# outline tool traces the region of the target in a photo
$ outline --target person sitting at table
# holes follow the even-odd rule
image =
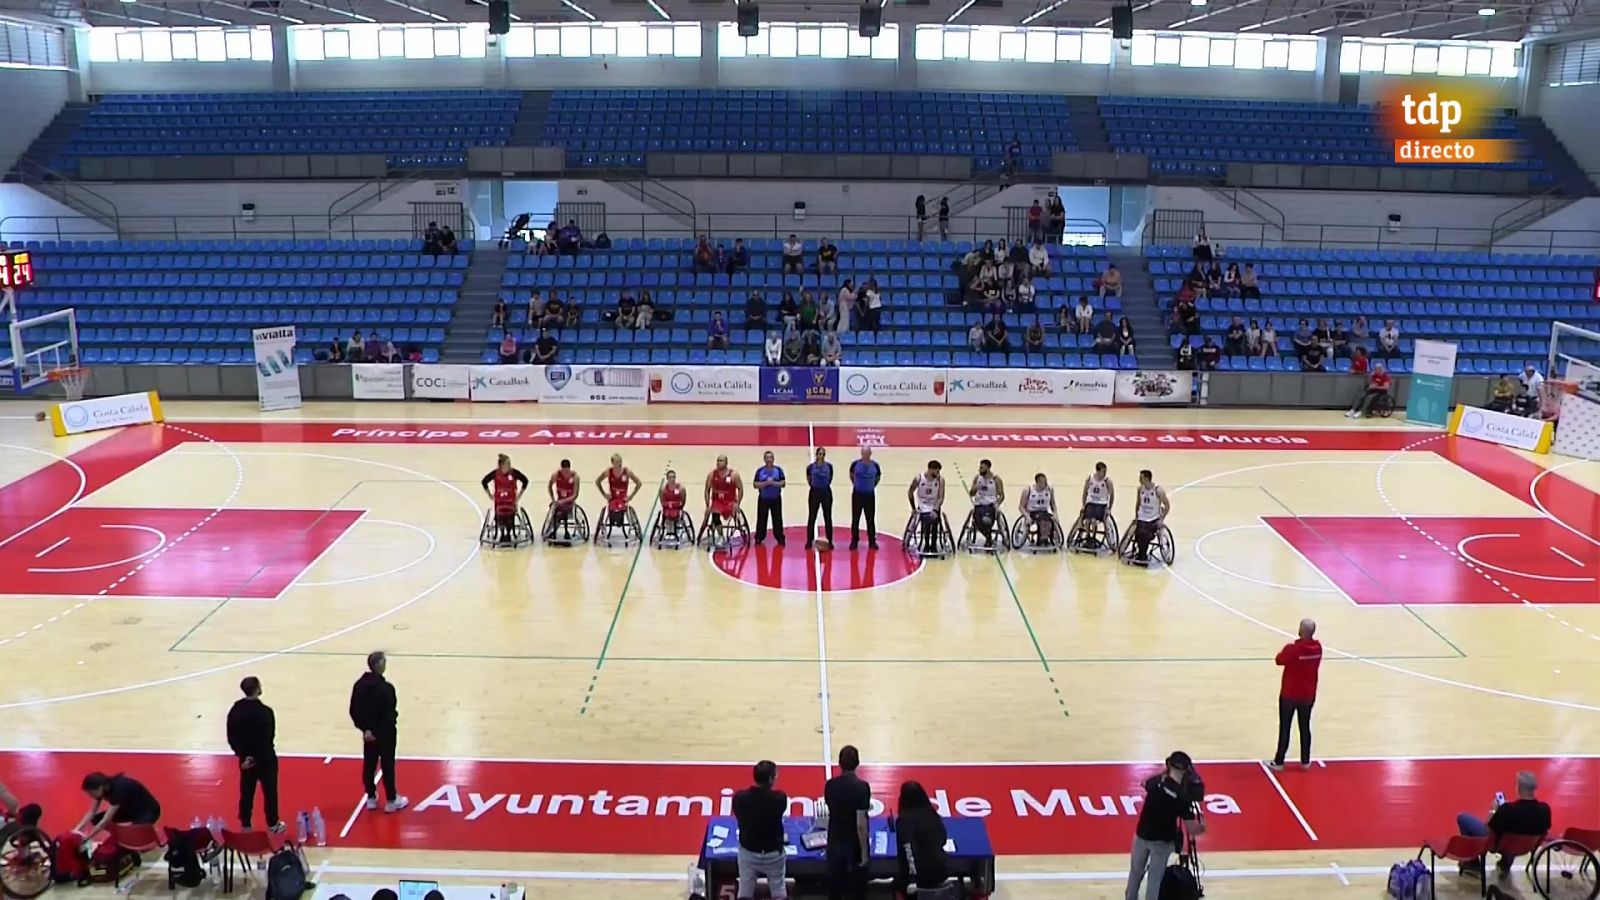
[[[897,892],[909,896],[941,888],[948,879],[948,861],[944,848],[948,838],[944,822],[932,805],[930,798],[921,784],[913,780],[903,783],[900,789],[896,825],[896,849],[897,863],[894,885]]]

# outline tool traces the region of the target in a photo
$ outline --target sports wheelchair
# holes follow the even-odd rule
[[[643,531],[638,517],[633,507],[629,505],[619,509],[612,509],[609,505],[598,514],[593,530],[593,542],[596,546],[617,547],[631,547],[643,541]]]
[[[667,518],[665,510],[658,511],[652,522],[649,539],[650,547],[657,549],[679,549],[696,545],[697,534],[694,521],[687,509],[681,509],[675,517]]]
[[[951,527],[947,517],[941,509],[929,514],[938,531],[931,546],[924,540],[922,514],[914,510],[909,517],[903,533],[902,542],[905,552],[912,557],[946,559],[954,555],[956,549],[955,534]]]
[[[36,827],[24,826],[13,820],[0,820],[0,896],[22,900],[30,900],[45,893],[54,883],[53,841]]]
[[[986,541],[978,526],[978,510],[976,506],[969,510],[957,538],[956,547],[965,552],[999,554],[1011,549],[1009,524],[1004,512],[996,505],[993,509],[993,519],[989,527],[989,536]]]
[[[696,536],[696,545],[713,550],[752,546],[751,527],[742,508],[735,506],[730,516],[719,516],[708,510]]]
[[[1148,568],[1154,563],[1158,562],[1169,567],[1175,561],[1175,543],[1172,533],[1164,523],[1158,525],[1150,545],[1150,558],[1142,561],[1137,558],[1136,534],[1138,523],[1123,535],[1118,547],[1119,557],[1124,564],[1141,566]]]
[[[1019,553],[1030,554],[1047,554],[1059,552],[1063,548],[1064,532],[1060,519],[1052,513],[1046,513],[1046,519],[1049,523],[1048,533],[1042,533],[1037,520],[1031,515],[1021,515],[1016,521],[1011,534],[1011,547]]]
[[[491,508],[486,513],[480,533],[480,546],[492,548],[506,548],[515,549],[530,546],[534,543],[534,532],[531,522],[524,509],[519,505],[509,517],[510,522],[504,522],[495,509]]]
[[[1067,536],[1066,545],[1072,552],[1096,555],[1113,553],[1119,546],[1121,535],[1114,516],[1107,510],[1102,519],[1091,518],[1081,510]]]
[[[571,504],[567,514],[558,520],[557,515],[556,504],[552,503],[548,508],[541,530],[541,536],[547,545],[571,547],[587,543],[591,535],[590,521],[585,510],[576,503]]]

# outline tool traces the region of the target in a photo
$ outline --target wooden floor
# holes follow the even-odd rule
[[[1000,898],[1119,897],[1132,818],[1093,812],[1100,797],[1126,793],[1172,749],[1186,749],[1237,810],[1213,815],[1209,897],[1376,896],[1385,867],[1512,786],[1516,769],[1537,766],[1560,825],[1600,826],[1600,685],[1600,465],[1470,445],[1393,420],[1350,422],[1337,413],[800,407],[560,408],[525,405],[322,404],[266,416],[243,404],[168,403],[169,425],[56,440],[32,415],[38,403],[0,404],[0,570],[0,669],[5,751],[0,754],[0,782],[55,800],[52,817],[73,819],[82,796],[50,777],[110,766],[175,788],[167,810],[217,798],[216,814],[233,815],[222,720],[244,674],[259,675],[277,712],[279,752],[305,757],[285,774],[286,807],[321,807],[335,835],[311,854],[328,884],[372,884],[413,869],[452,869],[445,883],[500,882],[519,871],[534,897],[618,897],[616,881],[681,877],[697,846],[608,820],[506,815],[503,804],[468,820],[482,797],[587,768],[615,794],[693,793],[693,761],[737,779],[754,759],[779,759],[791,790],[813,782],[840,745],[855,744],[884,785],[915,776],[1000,804],[990,828],[1002,851]],[[903,571],[900,560],[825,559],[796,547],[806,519],[803,488],[786,491],[790,546],[733,560],[687,551],[478,547],[485,498],[477,483],[502,450],[542,488],[561,458],[570,458],[585,482],[584,506],[598,507],[593,481],[613,451],[644,480],[640,516],[667,468],[687,483],[697,519],[699,487],[719,452],[750,478],[768,448],[798,486],[812,442],[827,443],[841,474],[855,452],[853,437],[878,443],[881,530],[897,539],[906,520],[905,485],[933,457],[965,481],[989,458],[1014,499],[1035,472],[1047,472],[1070,518],[1083,477],[1102,459],[1119,485],[1117,517],[1130,523],[1137,470],[1150,467],[1172,498],[1177,564],[1150,572],[1091,557],[964,556]],[[347,691],[370,649],[387,649],[402,708],[401,787],[423,811],[356,815]],[[1274,751],[1278,648],[1308,615],[1328,649],[1315,721],[1317,767],[1274,776],[1256,763]],[[1370,814],[1393,787],[1438,785],[1380,828]],[[1016,798],[1019,788],[1040,803],[1058,786],[1091,808],[1048,817]],[[469,437],[347,436],[339,429],[413,431],[422,424]],[[618,439],[534,435],[543,427],[631,433]],[[629,887],[632,896],[680,896],[676,882]],[[449,810],[447,785],[461,784],[462,816]],[[953,495],[949,518],[958,528],[968,504]],[[835,525],[848,525],[848,499],[841,489]]]

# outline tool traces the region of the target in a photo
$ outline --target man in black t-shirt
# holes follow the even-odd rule
[[[87,840],[109,830],[112,824],[136,824],[153,825],[160,819],[161,807],[148,789],[139,781],[120,773],[110,776],[96,771],[83,778],[82,789],[92,800],[91,808],[73,829],[82,833]]]
[[[1125,900],[1138,900],[1141,881],[1146,883],[1145,900],[1158,900],[1169,859],[1178,848],[1181,836],[1179,822],[1183,821],[1189,834],[1197,836],[1205,831],[1204,821],[1198,814],[1190,789],[1195,777],[1192,761],[1186,753],[1177,750],[1167,758],[1164,772],[1149,779],[1143,784],[1146,794],[1136,828]]]
[[[859,900],[865,897],[870,846],[868,825],[871,801],[871,786],[857,776],[856,771],[860,762],[857,748],[847,745],[840,750],[839,761],[841,774],[830,779],[825,785],[824,798],[829,813],[827,849],[826,853],[829,873],[828,900],[842,900],[847,896]]]
[[[753,769],[754,785],[735,794],[732,805],[738,827],[738,900],[754,900],[757,878],[766,878],[770,895],[775,900],[786,899],[786,856],[783,818],[787,809],[788,799],[785,793],[774,789],[778,766],[771,761],[762,759]]]
[[[1463,813],[1457,816],[1458,829],[1462,835],[1472,837],[1492,837],[1491,850],[1507,835],[1543,837],[1549,832],[1553,820],[1549,805],[1535,798],[1537,783],[1535,775],[1530,771],[1519,771],[1516,777],[1517,799],[1509,802],[1497,802],[1487,823],[1471,814]],[[1501,854],[1497,866],[1501,876],[1510,874],[1515,857]],[[1484,859],[1480,859],[1463,865],[1463,870],[1475,870],[1483,867]]]

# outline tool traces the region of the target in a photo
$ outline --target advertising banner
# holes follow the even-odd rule
[[[760,370],[759,393],[759,403],[817,403],[830,404],[838,402],[840,390],[840,369],[829,367],[765,367]]]
[[[350,366],[352,377],[352,395],[355,400],[405,400],[405,366],[401,364],[353,364]]]
[[[948,370],[948,403],[970,405],[1062,405],[1061,394],[1056,385],[1058,372],[1003,369],[952,368]]]
[[[1115,400],[1116,372],[1112,370],[1063,370],[1055,373],[1062,403],[1075,406],[1111,406]]]
[[[1459,405],[1450,419],[1450,433],[1511,447],[1542,453],[1549,453],[1554,432],[1553,423],[1465,405]]]
[[[469,367],[470,397],[473,401],[510,402],[530,402],[539,400],[539,383],[543,380],[542,367],[529,365],[478,365]]]
[[[542,377],[538,379],[540,402],[551,403],[608,404],[615,405],[642,404],[649,400],[648,374],[644,367],[624,366],[551,365],[543,367]]]
[[[471,395],[471,366],[461,365],[418,364],[411,366],[411,390],[413,398],[424,399],[469,399]]]
[[[61,403],[51,409],[49,416],[55,436],[60,437],[108,428],[165,421],[159,397],[155,391],[149,391]]]
[[[1419,339],[1414,342],[1414,348],[1408,404],[1405,413],[1407,421],[1442,428],[1448,427],[1453,396],[1453,381],[1456,367],[1457,345],[1447,342]]]
[[[1154,405],[1165,404],[1190,404],[1193,397],[1194,373],[1187,371],[1141,371],[1117,372],[1115,378],[1115,403],[1122,404]]]
[[[272,411],[301,408],[302,403],[301,390],[294,354],[297,339],[294,325],[252,329],[258,391],[259,410]]]
[[[942,368],[844,367],[840,376],[841,388],[839,402],[847,404],[945,404],[947,395],[948,370]]]
[[[656,366],[649,369],[649,402],[759,403],[759,368],[754,366]]]

